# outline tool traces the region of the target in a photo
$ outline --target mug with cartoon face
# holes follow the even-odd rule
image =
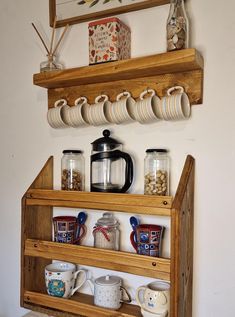
[[[159,281],[155,281],[151,283],[150,283],[146,286],[142,286],[137,289],[137,291],[136,298],[137,302],[143,311],[146,311],[155,314],[158,316],[164,317],[168,316],[168,314],[170,310],[170,284],[167,282]]]

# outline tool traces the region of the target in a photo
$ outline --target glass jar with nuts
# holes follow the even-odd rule
[[[84,158],[82,154],[82,151],[78,150],[64,150],[63,152],[63,156],[61,162],[61,189],[64,190],[84,191]]]
[[[145,170],[144,179],[144,194],[149,195],[169,195],[169,158],[167,154],[168,151],[165,149],[146,149],[146,155],[144,163],[144,172]]]

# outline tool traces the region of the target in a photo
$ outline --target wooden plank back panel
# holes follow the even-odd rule
[[[44,268],[47,264],[51,262],[50,260],[30,257],[24,256],[25,248],[25,243],[26,239],[30,238],[52,240],[51,225],[52,211],[52,207],[32,206],[26,206],[26,199],[27,191],[22,200],[22,213],[21,236],[22,243],[21,244],[21,304],[23,307],[23,294],[25,289],[30,290],[45,290],[45,283],[43,277],[44,275]],[[30,187],[31,188],[43,188],[52,189],[53,185],[53,161],[51,157],[47,162]],[[38,278],[40,275],[42,278]]]
[[[111,101],[115,101],[118,94],[124,91],[128,91],[132,93],[133,98],[137,100],[141,92],[146,89],[154,89],[159,97],[161,97],[165,95],[168,88],[177,85],[183,86],[187,94],[188,94],[191,105],[202,103],[203,87],[202,88],[203,76],[203,70],[199,69],[186,72],[149,76],[147,77],[133,78],[125,80],[118,80],[105,82],[101,83],[83,84],[77,86],[48,89],[48,107],[50,108],[54,106],[55,101],[62,98],[67,100],[69,105],[73,106],[76,99],[81,96],[86,96],[90,104],[94,103],[97,96],[103,94],[108,95]]]
[[[194,159],[190,156],[188,156],[183,170],[177,191],[173,202],[172,221],[171,226],[172,230],[171,235],[171,284],[172,288],[171,297],[171,316],[176,317],[192,317],[192,292],[193,270],[193,227],[194,205],[194,172],[195,166]]]

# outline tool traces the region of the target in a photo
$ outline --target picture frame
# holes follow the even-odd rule
[[[67,24],[75,24],[93,20],[100,19],[110,16],[118,15],[124,13],[135,11],[162,5],[170,3],[170,0],[105,0],[49,0],[49,12],[50,26],[53,26],[55,15],[57,18],[56,27],[61,27]]]

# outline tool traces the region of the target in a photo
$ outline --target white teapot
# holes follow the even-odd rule
[[[119,309],[121,306],[122,302],[130,303],[131,302],[131,298],[129,294],[126,289],[122,286],[122,280],[119,276],[115,276],[105,275],[107,276],[102,276],[96,279],[95,280],[93,287],[94,300],[94,304],[101,307],[109,308],[115,310]],[[123,297],[125,291],[125,293],[127,298],[125,300]]]

